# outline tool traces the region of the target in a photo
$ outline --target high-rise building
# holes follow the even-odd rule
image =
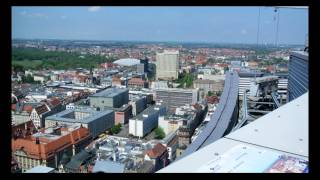
[[[168,51],[166,50],[162,53],[157,53],[156,56],[156,79],[162,79],[167,80],[172,79],[176,79],[178,78],[179,62],[178,60],[179,56],[179,51]]]
[[[291,101],[296,98],[308,91],[308,79],[309,81],[308,72],[308,52],[300,51],[296,51],[291,53],[289,61],[289,67],[288,88],[288,101]]]

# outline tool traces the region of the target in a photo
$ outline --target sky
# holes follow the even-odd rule
[[[20,6],[18,7],[12,7],[12,38],[41,39],[60,39],[83,40],[109,40],[132,41],[163,41],[186,42],[240,43],[251,44],[257,44],[257,39],[259,10],[260,8],[259,44],[269,43],[274,44],[276,40],[277,13],[275,13],[273,7],[167,7],[119,7],[113,6],[103,7],[98,6],[88,7],[83,6],[55,7],[38,6],[34,7],[30,6],[26,7]],[[279,10],[278,44],[305,44],[307,34],[308,34],[308,9],[295,9],[281,8]]]

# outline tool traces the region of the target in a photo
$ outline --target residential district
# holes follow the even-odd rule
[[[49,53],[62,52],[79,54],[78,58],[85,60],[88,54],[98,56],[106,60],[91,67],[70,67],[66,68],[44,67],[31,67],[26,68],[17,60],[13,59],[12,73],[12,161],[11,166],[12,172],[30,173],[34,172],[53,173],[153,173],[173,163],[198,136],[204,128],[216,110],[225,85],[225,80],[227,72],[236,72],[240,75],[239,90],[239,97],[249,89],[251,94],[257,93],[262,83],[276,80],[277,96],[282,104],[286,101],[288,64],[291,51],[298,49],[282,48],[259,55],[256,50],[225,47],[209,47],[184,45],[170,45],[163,43],[140,43],[124,46],[120,43],[112,43],[107,46],[97,43],[88,44],[87,42],[32,40],[13,41],[13,47],[16,51],[21,50],[39,50]],[[260,116],[272,110],[273,106],[266,106],[264,110],[258,109],[252,110],[256,117]]]

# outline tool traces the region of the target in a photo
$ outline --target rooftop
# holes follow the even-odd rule
[[[123,173],[125,169],[125,165],[118,162],[108,161],[109,160],[100,161],[102,160],[97,160],[93,168],[93,173],[99,172],[110,173]]]
[[[38,166],[34,167],[26,171],[25,173],[49,173],[55,170],[54,169],[54,168],[49,167],[45,166]]]
[[[121,88],[111,87],[113,88],[109,88],[98,93],[92,95],[89,97],[113,97],[121,93],[128,91],[129,90],[125,88]]]
[[[120,59],[113,62],[115,64],[117,64],[123,66],[132,66],[138,64],[140,64],[140,60],[131,58],[123,58],[125,59]]]
[[[56,114],[46,117],[46,120],[51,120],[67,122],[75,122],[84,123],[88,123],[95,120],[99,118],[107,115],[114,112],[112,111],[114,110],[109,110],[97,111],[89,109],[80,109],[82,110],[76,109],[68,109],[70,110],[65,110]],[[77,119],[74,117],[76,112],[83,113],[88,113],[81,119]]]
[[[162,108],[166,106],[160,105],[161,106],[157,105],[153,105],[155,106],[151,106],[146,109],[135,117],[131,119],[143,121],[145,120],[145,115],[148,115],[156,113],[158,110],[154,109],[157,108]]]

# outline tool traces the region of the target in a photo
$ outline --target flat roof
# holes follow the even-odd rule
[[[37,166],[35,167],[34,167],[26,171],[25,173],[48,173],[54,170],[55,169],[50,167],[44,166]]]
[[[56,114],[49,116],[44,119],[49,120],[53,120],[58,121],[69,122],[76,123],[74,122],[84,123],[88,123],[95,120],[99,118],[107,115],[114,112],[113,110],[108,109],[99,111],[84,109],[78,110],[80,109],[71,109],[69,110],[65,110]],[[84,119],[75,119],[63,117],[64,116],[73,112],[82,112],[89,113],[89,115],[88,116],[83,118]]]
[[[158,88],[160,89],[155,89],[155,91],[165,91],[176,92],[189,93],[193,93],[197,91],[197,89],[189,89],[175,88]]]
[[[133,118],[130,119],[135,120],[143,121],[146,119],[142,116],[144,115],[147,114],[149,114],[147,115],[152,114],[158,111],[158,110],[153,109],[156,108],[166,107],[163,105],[158,106],[160,105],[153,105],[155,106],[151,106],[146,109],[139,114]]]
[[[91,97],[113,97],[121,93],[128,91],[128,89],[126,88],[119,88],[111,87],[113,88],[109,88],[98,93],[96,93],[92,95],[89,96]]]

